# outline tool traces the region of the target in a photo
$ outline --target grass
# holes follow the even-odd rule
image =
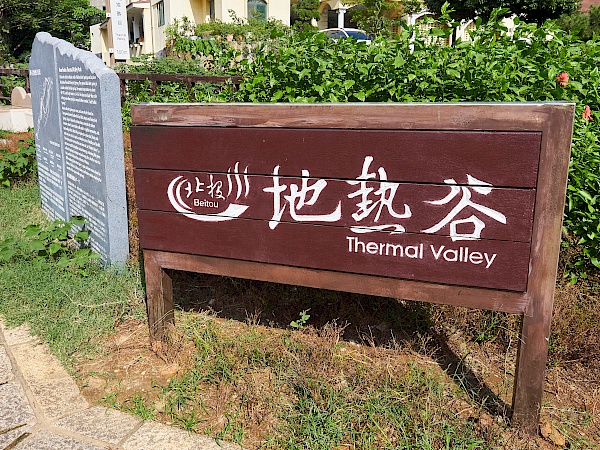
[[[102,403],[146,419],[161,420],[184,429],[243,444],[245,448],[286,449],[449,449],[534,448],[522,440],[514,440],[507,428],[507,415],[491,412],[489,393],[473,395],[465,368],[471,349],[484,345],[508,361],[510,340],[514,351],[517,316],[415,303],[244,280],[174,273],[175,295],[183,311],[177,312],[177,328],[171,331],[168,344],[157,352],[167,364],[180,367],[166,382],[155,382],[144,390],[126,390],[118,381],[104,390]],[[71,367],[84,356],[107,357],[100,345],[121,322],[145,323],[139,268],[134,266],[113,270],[90,264],[85,278],[72,271],[51,267],[43,271],[26,259],[13,258],[9,263],[0,263],[0,313],[10,326],[26,322]],[[559,285],[551,351],[558,366],[567,358],[598,355],[597,345],[592,343],[598,321],[598,282],[592,278],[579,286]],[[43,220],[36,183],[31,182],[0,190],[0,241],[9,238],[23,239],[23,227]],[[593,443],[578,430],[594,426],[596,415],[592,400],[589,407],[546,404],[556,427],[568,436],[570,448],[593,448]],[[444,332],[447,323],[462,331],[455,368],[445,363],[442,345],[451,346]],[[118,378],[115,370],[108,370],[106,377]],[[133,361],[125,370],[135,372]],[[142,330],[144,345],[147,352],[147,338]],[[221,314],[205,312],[211,308]]]
[[[453,399],[473,413],[479,408],[438,368],[397,358],[398,352],[392,349],[373,348],[340,341],[343,328],[330,324],[319,330],[309,327],[301,331],[280,329],[219,319],[207,313],[180,313],[177,329],[172,331],[170,343],[178,349],[172,356],[186,369],[166,385],[155,388],[156,402],[165,405],[157,415],[161,420],[176,424],[185,429],[229,440],[251,448],[288,449],[335,449],[342,448],[365,449],[434,449],[445,448],[460,449],[493,448],[497,435],[495,431],[481,433],[475,420],[465,421],[448,399]],[[136,400],[132,396],[119,404],[113,396],[110,401],[125,409]],[[146,410],[155,402],[148,399]],[[261,430],[253,436],[249,430]]]
[[[133,267],[106,270],[98,264],[91,264],[87,269],[88,277],[82,277],[71,271],[52,267],[42,270],[28,259],[14,258],[8,263],[0,263],[0,313],[10,326],[28,322],[34,333],[46,341],[63,362],[72,363],[71,356],[76,352],[93,351],[98,342],[95,338],[114,329],[116,323],[128,316],[143,317],[142,300],[142,291],[138,269]],[[37,184],[30,182],[11,189],[0,189],[0,241],[9,238],[23,239],[23,228],[32,223],[39,223],[45,219],[41,211]]]

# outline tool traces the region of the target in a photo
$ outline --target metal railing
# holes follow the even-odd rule
[[[120,79],[121,91],[121,97],[123,101],[127,94],[127,81],[140,81],[149,80],[150,84],[150,94],[154,95],[159,84],[163,82],[176,82],[185,83],[190,96],[193,100],[193,93],[192,89],[195,83],[219,84],[224,85],[230,84],[234,90],[239,86],[242,77],[237,76],[212,76],[196,75],[174,74],[137,73],[130,73],[116,72]]]
[[[242,77],[234,76],[215,76],[172,74],[138,73],[129,73],[117,72],[120,81],[121,97],[123,101],[127,94],[127,81],[140,81],[149,80],[150,84],[150,94],[154,95],[159,84],[163,82],[176,82],[185,83],[190,97],[193,98],[192,87],[197,83],[219,84],[224,85],[230,84],[235,89],[238,87]],[[30,93],[30,82],[29,71],[26,69],[0,68],[0,77],[7,76],[12,75],[25,77],[25,90]],[[5,96],[4,87],[15,87],[11,84],[5,84],[1,78],[0,79],[0,100],[5,100],[9,102],[11,99],[10,94]]]

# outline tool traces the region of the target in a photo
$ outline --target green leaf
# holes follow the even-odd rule
[[[74,236],[74,239],[78,241],[86,241],[89,237],[89,231],[85,230],[80,230],[82,231],[78,231]]]
[[[30,237],[38,235],[40,232],[40,227],[37,225],[29,225],[24,229],[25,231],[25,237],[29,238]]]
[[[460,78],[461,75],[459,71],[454,69],[448,68],[446,71],[446,73],[450,76],[457,78]]]
[[[60,243],[51,243],[48,249],[49,254],[52,255],[53,255],[60,251],[63,247]]]
[[[7,261],[11,259],[16,253],[16,249],[12,248],[4,248],[0,249],[0,261]]]
[[[590,202],[593,202],[593,199],[591,195],[587,190],[581,189],[578,192],[580,196],[584,198]]]
[[[46,250],[46,247],[43,242],[41,242],[36,240],[31,242],[30,242],[27,248],[31,251],[42,251]]]
[[[56,266],[59,268],[66,268],[70,264],[70,260],[68,257],[64,256],[63,256],[56,262]]]

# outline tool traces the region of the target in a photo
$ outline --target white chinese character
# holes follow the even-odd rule
[[[234,203],[228,205],[224,211],[214,214],[196,214],[189,205],[184,202],[181,195],[181,191],[186,190],[190,196],[192,191],[191,183],[182,176],[178,176],[171,181],[167,189],[167,195],[171,204],[176,211],[191,219],[206,222],[219,222],[232,220],[241,216],[248,208],[248,206]]]
[[[463,209],[470,207],[505,225],[506,223],[506,217],[501,213],[490,208],[478,204],[471,201],[471,190],[483,195],[488,195],[492,190],[492,185],[477,179],[467,173],[468,184],[473,187],[459,187],[454,179],[448,179],[443,181],[447,184],[452,185],[450,193],[445,197],[439,200],[425,202],[434,205],[443,205],[447,204],[458,195],[462,192],[462,197],[456,206],[452,209],[448,215],[437,224],[425,230],[421,231],[425,233],[435,233],[450,223],[450,236],[453,241],[473,239],[479,239],[481,235],[481,231],[485,228],[485,223],[480,219],[473,215],[465,219],[453,220]],[[472,223],[474,229],[471,234],[458,232],[456,225],[467,224]]]
[[[194,192],[197,193],[202,192],[205,190],[201,188],[204,184],[199,181],[198,177],[195,177],[196,185],[195,191],[193,190],[191,182],[190,182],[186,180],[185,182],[186,186],[184,189],[187,193],[186,198],[189,198]]]
[[[370,163],[374,160],[372,156],[365,156],[361,174],[357,179],[358,181],[346,181],[351,185],[359,185],[359,187],[355,192],[348,194],[348,198],[360,197],[360,201],[356,205],[359,210],[351,215],[357,223],[358,222],[370,216],[372,212],[376,210],[375,216],[372,222],[378,222],[384,208],[390,216],[401,219],[410,218],[412,214],[409,206],[404,203],[404,212],[400,213],[396,212],[393,207],[393,202],[399,184],[387,182],[387,174],[383,166],[378,169],[379,181],[379,187],[377,190],[367,185],[367,180],[377,180],[377,174],[373,172],[369,172]],[[363,233],[393,229],[392,234],[403,233],[405,230],[403,226],[398,224],[384,224],[372,226],[359,226],[351,227],[352,232]],[[375,201],[370,198],[374,197]]]
[[[213,178],[213,174],[210,174],[210,183],[208,187],[207,185],[208,193],[212,198],[217,199],[225,199],[225,198],[222,193],[222,189],[223,183],[222,181],[217,181],[215,182]]]
[[[299,214],[298,210],[302,209],[305,205],[313,206],[318,199],[320,194],[327,184],[326,180],[318,180],[309,186],[309,170],[302,170],[302,177],[301,188],[296,184],[289,185],[290,194],[283,197],[289,204],[290,215],[294,221],[300,221],[335,222],[341,218],[341,200],[338,204],[335,210],[329,214],[313,215],[307,215]],[[270,229],[275,229],[281,220],[286,204],[282,204],[282,194],[287,190],[288,186],[284,184],[280,184],[280,178],[278,175],[280,166],[275,166],[273,173],[273,187],[264,188],[263,191],[273,193],[274,201],[274,213],[272,218],[269,223]]]

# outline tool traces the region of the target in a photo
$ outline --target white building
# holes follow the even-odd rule
[[[107,7],[108,15],[106,22],[91,27],[92,52],[98,55],[108,64],[114,63],[114,52],[119,44],[125,46],[124,55],[128,52],[129,58],[147,54],[161,56],[166,46],[166,28],[177,19],[187,18],[195,24],[205,23],[215,19],[225,22],[231,21],[229,10],[234,11],[237,17],[250,18],[253,10],[261,12],[265,17],[276,19],[288,25],[295,17],[291,5],[298,0],[89,0],[97,7]],[[320,29],[339,27],[357,27],[352,21],[350,11],[354,6],[347,5],[340,0],[321,0],[319,9],[320,19],[312,23]],[[109,9],[116,4],[120,4],[125,10],[127,31],[121,34],[121,39],[114,38],[115,33],[108,33],[118,15]],[[468,39],[468,30],[475,26],[471,20],[463,23],[448,40],[435,42],[439,44],[451,44],[453,38]],[[408,24],[429,27],[434,26],[425,22],[430,13],[424,11],[403,17]],[[509,30],[515,26],[511,20],[505,20]]]
[[[226,22],[231,21],[229,10],[234,10],[238,17],[246,18],[251,17],[251,10],[257,10],[264,13],[266,17],[280,20],[285,24],[290,24],[290,0],[121,0],[125,4],[128,33],[129,51],[129,56],[134,57],[145,54],[161,55],[165,48],[166,42],[166,28],[176,19],[181,19],[185,17],[196,24],[204,23],[216,19]],[[109,16],[105,22],[91,27],[91,51],[101,57],[105,63],[110,63],[115,39],[109,32],[116,17],[110,10],[110,1],[107,10]]]

